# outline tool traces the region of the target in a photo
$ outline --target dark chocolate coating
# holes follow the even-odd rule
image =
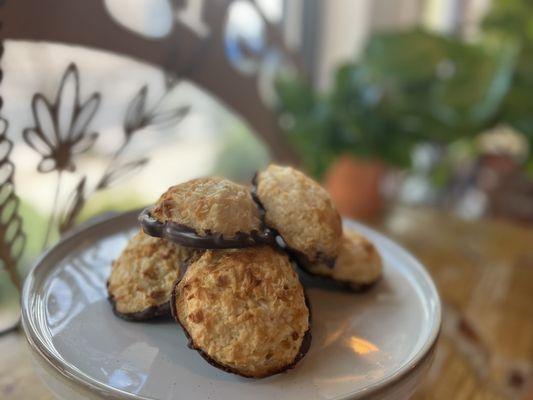
[[[381,279],[381,277],[372,282],[368,283],[364,283],[358,284],[350,281],[342,280],[335,279],[329,276],[319,273],[313,272],[309,268],[307,261],[303,260],[296,255],[293,255],[295,263],[299,269],[307,275],[311,279],[315,279],[319,281],[319,283],[323,283],[327,285],[332,289],[339,289],[348,291],[354,293],[362,293],[367,291],[373,288]]]
[[[269,229],[265,229],[260,232],[254,230],[248,233],[238,232],[231,238],[225,238],[220,234],[208,232],[204,235],[200,235],[192,228],[177,223],[172,221],[162,222],[152,217],[150,213],[151,209],[150,207],[143,210],[139,216],[139,221],[142,228],[145,233],[151,236],[163,238],[186,247],[205,249],[222,249],[252,247],[263,244],[272,245],[275,240],[275,234]]]
[[[309,310],[309,328],[305,333],[298,353],[292,362],[285,366],[276,370],[270,371],[266,374],[257,376],[253,375],[247,375],[232,367],[219,363],[211,357],[203,350],[195,345],[189,333],[179,319],[176,307],[176,289],[181,279],[177,279],[174,284],[172,289],[170,303],[171,314],[175,320],[182,328],[188,340],[188,347],[196,351],[211,365],[226,372],[235,374],[242,377],[249,378],[263,378],[282,373],[294,368],[299,361],[303,358],[308,351],[310,347],[312,339],[311,330],[311,307],[307,296],[304,290],[305,302]]]
[[[171,314],[170,306],[170,302],[168,301],[160,305],[148,307],[147,309],[136,312],[130,313],[122,313],[117,310],[115,300],[113,296],[109,293],[108,300],[112,307],[113,313],[118,317],[124,320],[132,322],[140,322],[154,319],[164,317],[169,317]]]

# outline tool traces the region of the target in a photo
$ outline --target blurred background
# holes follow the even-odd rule
[[[75,44],[76,40],[85,41],[85,31],[76,27],[76,6],[69,6],[64,32],[46,18],[57,10],[42,8],[37,0],[5,3],[12,24],[4,22],[1,93],[3,100],[0,140],[0,175],[7,188],[0,190],[0,221],[6,233],[0,254],[5,258],[11,254],[18,276],[23,277],[37,256],[71,228],[102,213],[133,209],[153,202],[168,186],[194,177],[215,174],[244,182],[272,160],[298,165],[326,186],[342,214],[379,226],[407,231],[405,221],[419,218],[408,211],[395,215],[393,210],[425,209],[474,224],[475,232],[482,231],[476,221],[495,220],[529,233],[533,222],[533,2],[526,0],[275,0],[197,1],[139,0],[126,3],[121,0],[98,1],[106,11],[99,17],[93,6],[84,6],[102,21],[110,19],[131,41],[116,39],[123,49],[165,41],[167,54],[132,56],[136,51],[112,52],[113,39],[101,49]],[[0,271],[0,316],[6,326],[17,306],[13,267]],[[224,16],[206,11],[223,2]],[[188,34],[172,40],[177,24]],[[421,226],[431,226],[433,220],[420,217]],[[532,371],[529,360],[519,378]],[[95,32],[95,41],[107,42]],[[525,263],[531,268],[531,253]]]
[[[533,222],[533,161],[530,150],[533,140],[533,68],[533,4],[525,0],[500,1],[480,0],[339,0],[331,2],[315,0],[262,0],[255,3],[242,0],[231,3],[222,40],[229,63],[246,78],[252,77],[262,103],[255,108],[270,107],[280,123],[283,145],[292,148],[291,158],[283,160],[300,165],[328,187],[343,214],[361,219],[378,219],[392,201],[447,208],[465,218],[493,216],[528,224]],[[9,121],[8,137],[15,143],[10,158],[16,166],[14,176],[27,242],[22,269],[44,248],[57,239],[62,217],[58,210],[67,207],[83,179],[86,200],[74,219],[78,223],[104,211],[130,209],[150,203],[171,184],[202,175],[219,174],[244,182],[277,156],[244,117],[186,77],[169,77],[160,69],[124,56],[82,47],[6,39],[2,58],[4,107],[1,115]],[[44,141],[24,131],[46,123],[46,109],[31,101],[36,92],[53,104],[65,76],[72,86],[77,78],[82,102],[98,94],[99,105],[80,117],[88,135],[98,133],[97,141],[86,140],[67,148],[72,164],[63,166],[39,164],[55,150],[46,145],[46,125],[43,129]],[[120,0],[104,1],[113,19],[133,33],[155,38],[164,36],[169,28],[170,1],[138,1],[126,9]],[[148,111],[159,111],[154,121],[137,121],[126,114],[141,103]],[[110,168],[110,159],[118,149],[121,164],[102,188],[95,187]],[[195,9],[188,8],[184,18],[199,31],[206,29]],[[287,48],[274,48],[268,36],[271,28],[278,28]],[[76,63],[76,76],[67,73],[70,63]],[[296,67],[287,58],[289,51],[299,61]]]

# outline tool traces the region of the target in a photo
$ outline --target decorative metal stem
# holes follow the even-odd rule
[[[6,270],[8,273],[10,279],[15,286],[19,292],[22,288],[22,282],[19,274],[18,273],[16,268],[6,268]]]
[[[55,221],[56,217],[58,200],[59,200],[60,185],[61,183],[62,172],[63,171],[59,170],[57,176],[56,185],[53,202],[52,209],[49,219],[46,232],[43,243],[42,250],[46,249],[49,243],[51,231]]]
[[[105,170],[97,184],[95,190],[96,191],[105,187],[105,180],[108,175],[112,172],[114,164],[123,152],[127,146],[129,142],[129,140],[125,140],[121,145],[113,154]]]

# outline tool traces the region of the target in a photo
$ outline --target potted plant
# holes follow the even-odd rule
[[[277,84],[282,126],[300,154],[304,166],[319,179],[324,179],[341,213],[357,218],[370,218],[378,215],[384,205],[379,186],[386,173],[392,169],[408,169],[411,164],[411,154],[416,145],[426,143],[443,148],[459,140],[472,140],[478,133],[496,124],[513,81],[518,49],[514,41],[488,40],[473,44],[416,29],[408,32],[376,34],[371,38],[363,55],[357,63],[350,62],[338,67],[332,88],[324,93],[319,93],[307,82],[297,79],[281,78]]]

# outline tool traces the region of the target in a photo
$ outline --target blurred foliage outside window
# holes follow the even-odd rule
[[[450,165],[454,150],[475,160],[479,149],[477,137],[483,132],[501,125],[508,125],[525,137],[524,142],[530,149],[533,145],[533,24],[533,2],[526,0],[497,1],[482,23],[481,34],[475,42],[469,43],[457,37],[433,34],[418,28],[406,32],[380,33],[371,37],[364,53],[357,62],[348,62],[338,68],[332,87],[327,93],[317,93],[309,83],[299,79],[283,77],[278,82],[282,123],[300,154],[307,169],[320,178],[335,159],[343,153],[351,153],[362,158],[380,159],[389,165],[404,168],[412,168],[414,150],[421,144],[428,143],[442,149],[445,154],[440,166]],[[533,174],[533,159],[530,152],[521,162],[529,172]],[[448,174],[440,168],[435,175],[436,184],[442,184]]]

